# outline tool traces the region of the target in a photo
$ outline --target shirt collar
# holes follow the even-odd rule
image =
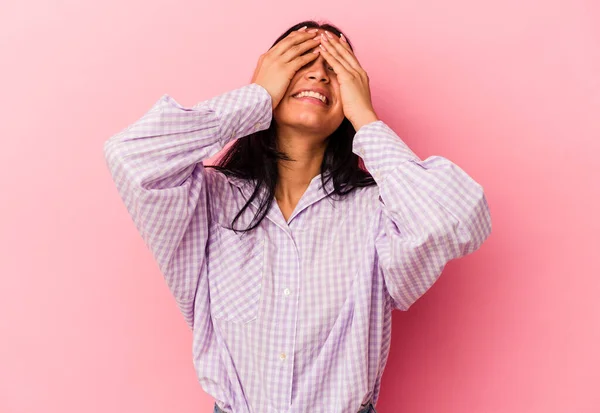
[[[324,198],[334,190],[333,180],[329,179],[324,186],[321,184],[322,174],[319,174],[312,179],[287,222],[286,223],[278,207],[276,208],[271,207],[266,217],[271,220],[280,225],[283,223],[287,226],[294,218],[305,209]],[[233,176],[226,176],[229,182],[239,188],[246,199],[249,199],[254,189],[254,181],[240,178]],[[250,203],[258,209],[259,200],[256,198]],[[263,187],[259,195],[264,197],[267,190]]]

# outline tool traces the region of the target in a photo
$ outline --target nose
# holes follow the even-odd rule
[[[328,64],[323,57],[324,56],[319,55],[310,65],[306,73],[307,77],[312,80],[315,79],[319,82],[323,82],[327,83],[330,79],[327,72],[326,68]]]

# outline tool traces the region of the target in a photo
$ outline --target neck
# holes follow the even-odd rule
[[[291,206],[295,206],[307,188],[314,177],[319,175],[326,145],[323,137],[316,137],[304,134],[294,133],[291,130],[284,133],[278,132],[278,142],[279,150],[285,152],[291,161],[281,160],[278,163],[278,171],[279,177],[275,192],[275,198],[280,203],[284,203]]]

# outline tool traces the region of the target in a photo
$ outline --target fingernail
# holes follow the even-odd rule
[[[308,27],[306,26],[303,27],[299,29],[298,30],[298,31],[302,31],[306,29]]]
[[[318,32],[319,29],[318,28],[314,28],[307,31],[309,33],[313,33]]]
[[[347,43],[347,41],[344,35],[342,34],[344,33],[340,33],[340,37],[342,40],[343,41]]]
[[[330,41],[327,39],[327,35],[326,37],[322,32],[321,34],[321,38],[326,42]]]
[[[331,33],[327,32],[325,32],[327,36],[333,39],[333,35]]]

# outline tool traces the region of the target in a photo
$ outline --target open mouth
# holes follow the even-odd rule
[[[320,93],[312,91],[303,91],[291,96],[297,99],[303,100],[323,106],[329,106],[329,101],[327,97]]]

